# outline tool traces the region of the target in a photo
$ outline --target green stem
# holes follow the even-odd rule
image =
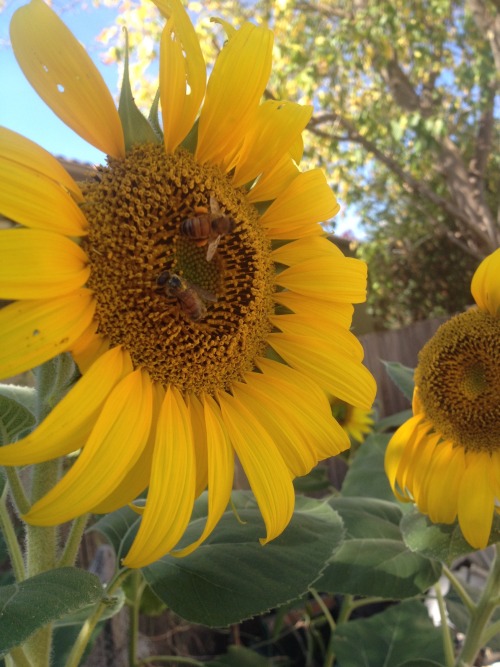
[[[90,514],[85,514],[73,520],[70,530],[63,552],[56,567],[72,566],[75,564],[82,537]]]
[[[446,667],[453,667],[455,658],[453,642],[448,624],[447,614],[446,613],[446,608],[439,580],[434,586],[440,614],[441,622],[441,628]]]
[[[45,527],[26,524],[27,576],[31,577],[56,567],[57,557],[58,530],[56,526]],[[32,667],[49,667],[52,641],[52,624],[48,624],[42,628],[26,642],[25,647],[27,655],[32,662]],[[32,490],[31,494],[34,502],[54,486],[58,479],[60,466],[57,460],[33,466]]]
[[[13,524],[7,506],[8,485],[6,485],[0,501],[0,526],[6,543],[13,569],[16,581],[23,581],[25,578],[25,569],[23,556]]]
[[[500,546],[496,544],[496,555],[481,596],[475,608],[472,612],[470,621],[462,649],[456,661],[456,667],[467,667],[473,664],[476,657],[481,648],[484,644],[487,625],[497,605],[497,598],[500,591]]]
[[[102,615],[108,607],[107,599],[103,599],[96,607],[92,615],[87,618],[73,646],[65,667],[78,667],[81,658],[85,650],[94,630]],[[114,580],[111,581],[106,592],[108,598],[116,590],[120,587],[123,582],[134,570],[124,569],[117,574]]]
[[[474,612],[476,606],[474,602],[468,594],[460,581],[454,574],[447,566],[443,564],[443,572],[448,579],[458,595],[470,614]]]
[[[9,483],[10,491],[17,509],[22,514],[29,512],[30,504],[23,486],[18,475],[16,468],[10,467],[5,467],[6,475]]]

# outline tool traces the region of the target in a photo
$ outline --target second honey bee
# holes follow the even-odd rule
[[[191,283],[177,274],[172,274],[168,272],[164,272],[157,278],[157,284],[165,289],[165,294],[170,297],[176,298],[181,310],[194,322],[200,321],[206,317],[207,313],[207,307],[204,301],[216,302],[217,298],[214,294],[205,290],[198,286]]]
[[[195,211],[197,215],[183,220],[180,226],[180,231],[182,235],[192,239],[198,247],[208,245],[206,258],[209,262],[214,256],[222,236],[230,233],[234,227],[234,220],[223,213],[216,199],[212,195],[210,198],[210,212],[204,207],[198,207]]]

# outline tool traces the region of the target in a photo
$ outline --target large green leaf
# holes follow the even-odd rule
[[[371,434],[357,451],[341,489],[342,496],[359,496],[376,498],[396,502],[384,469],[384,460],[385,452],[390,436],[385,434]]]
[[[413,659],[415,665],[426,665],[426,660],[443,664],[444,660],[441,631],[434,627],[423,604],[415,600],[408,600],[388,608],[382,612],[367,619],[353,620],[338,627],[334,635],[333,644],[339,667],[398,667]]]
[[[421,514],[416,509],[412,509],[404,518],[401,523],[401,528],[403,539],[410,549],[428,557],[450,564],[457,558],[475,550],[466,542],[457,523],[449,524],[433,524],[428,517]],[[489,544],[500,542],[500,518],[495,515],[490,537]]]
[[[79,609],[100,600],[103,595],[103,590],[98,577],[82,570],[68,567],[48,571],[21,582],[0,588],[0,654],[23,643],[37,630],[45,625]]]
[[[157,596],[179,615],[192,622],[213,626],[223,626],[235,623],[283,604],[302,595],[317,578],[325,564],[341,541],[343,526],[338,514],[327,503],[312,499],[298,498],[291,522],[282,535],[265,546],[260,545],[259,540],[265,533],[260,512],[251,494],[241,492],[233,498],[243,525],[238,522],[232,511],[226,512],[208,540],[193,553],[185,558],[165,557],[143,570],[144,576]],[[191,542],[201,533],[205,520],[204,516],[191,521],[186,534],[186,543]]]
[[[207,667],[272,667],[273,661],[243,646],[238,646],[229,646],[227,654],[207,663]]]
[[[377,596],[388,599],[402,599],[416,595],[425,591],[439,578],[441,568],[439,564],[419,554],[412,553],[403,542],[399,526],[401,511],[396,505],[390,502],[369,498],[354,497],[331,499],[330,504],[342,517],[346,530],[344,542],[332,557],[329,564],[315,586],[318,590],[331,593],[341,593],[368,596]]]

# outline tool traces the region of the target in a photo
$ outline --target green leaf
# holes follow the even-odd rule
[[[243,646],[229,646],[227,654],[207,663],[207,666],[214,667],[270,667],[274,664],[272,660],[268,659],[257,653]]]
[[[226,512],[208,540],[193,553],[185,558],[166,556],[143,570],[144,576],[157,596],[179,615],[192,622],[212,626],[226,626],[266,611],[301,596],[316,579],[335,548],[339,545],[343,530],[341,519],[327,503],[312,499],[298,498],[291,522],[282,535],[263,547],[258,541],[265,533],[260,512],[251,494],[239,492],[234,498],[239,518],[246,523],[242,526],[231,511]],[[200,517],[191,522],[186,533],[186,543],[193,541],[201,533],[206,517]]]
[[[449,565],[457,558],[474,551],[473,547],[466,542],[457,523],[449,524],[433,524],[428,517],[420,513],[414,508],[407,513],[401,523],[401,529],[404,541],[411,550],[431,558],[436,559]],[[500,542],[500,518],[495,515],[490,537],[489,544]]]
[[[135,103],[129,79],[128,32],[124,29],[126,42],[123,80],[120,94],[118,110],[123,130],[126,150],[128,152],[135,144],[155,143],[159,143],[160,139],[156,134],[153,128],[137,107]]]
[[[440,577],[441,565],[419,554],[412,553],[403,542],[399,527],[402,514],[398,506],[391,502],[369,498],[353,497],[331,499],[330,504],[340,514],[346,528],[346,535],[343,543],[335,553],[315,586],[319,590],[325,592],[369,596],[376,596],[388,599],[402,599],[422,593],[430,587]]]
[[[67,567],[48,571],[16,584],[5,586],[0,589],[0,616],[3,630],[0,634],[0,654],[23,643],[37,630],[47,624],[90,604],[98,602],[104,593],[98,577],[82,570]]]
[[[386,371],[390,378],[408,400],[412,401],[414,386],[414,369],[405,366],[398,362],[393,362],[381,360],[385,367]]]
[[[4,445],[12,442],[29,433],[35,425],[35,418],[30,408],[34,402],[34,394],[36,393],[34,389],[23,387],[19,387],[12,385],[0,385],[0,445]]]
[[[444,663],[441,631],[434,627],[423,604],[415,600],[409,600],[389,607],[384,611],[367,619],[353,620],[338,627],[334,634],[333,645],[340,667],[398,667],[403,663],[412,660],[423,667],[426,660]]]
[[[379,434],[371,434],[357,451],[342,486],[341,492],[343,497],[358,496],[376,498],[396,502],[395,498],[384,470],[384,462],[385,450],[391,435]]]
[[[124,545],[131,531],[136,531],[138,527],[140,519],[139,515],[129,507],[125,506],[119,510],[103,516],[93,525],[87,530],[100,532],[109,542],[113,548],[117,557],[124,556],[123,550],[125,549]]]

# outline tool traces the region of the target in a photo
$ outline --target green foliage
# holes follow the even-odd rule
[[[12,442],[20,437],[29,433],[35,424],[35,390],[31,388],[15,386],[16,385],[0,385],[0,445],[4,445]]]
[[[420,601],[410,600],[388,608],[384,611],[368,619],[356,620],[338,627],[334,634],[333,642],[338,661],[339,667],[401,667],[410,664],[412,659],[415,666],[424,667],[444,663],[441,631],[433,626],[425,607]]]
[[[62,568],[48,571],[21,582],[0,588],[0,615],[2,626],[0,637],[0,655],[13,647],[20,645],[37,630],[50,622],[61,618],[100,600],[103,594],[101,584],[95,575],[73,568]]]
[[[413,397],[414,385],[414,369],[405,366],[398,362],[389,362],[381,360],[385,368],[387,373],[390,378],[406,398],[411,401]]]

